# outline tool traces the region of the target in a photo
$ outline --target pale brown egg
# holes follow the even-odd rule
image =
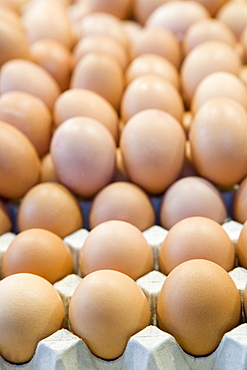
[[[34,42],[30,45],[30,51],[32,55],[33,61],[41,66],[55,79],[59,86],[62,91],[66,90],[69,86],[70,79],[73,67],[74,62],[69,48],[59,41],[52,39],[41,39]]]
[[[151,0],[153,1],[147,0],[135,0],[133,6],[133,13],[134,17],[140,24],[144,25],[148,17],[157,7],[171,0]]]
[[[116,144],[110,132],[98,121],[90,117],[73,117],[63,122],[55,131],[52,138],[50,150],[56,174],[61,182],[78,195],[85,197],[92,197],[101,189],[110,182],[111,182],[115,173],[116,158],[115,155]]]
[[[123,354],[130,337],[148,326],[150,322],[150,308],[146,297],[140,287],[128,276],[120,272],[112,270],[99,270],[87,275],[78,285],[71,299],[69,307],[69,319],[71,330],[84,341],[88,348],[96,356],[108,360],[112,360],[119,357]]]
[[[240,36],[240,42],[243,48],[243,61],[247,66],[247,25],[243,30]]]
[[[199,3],[195,1],[180,1],[169,1],[161,5],[153,11],[147,19],[145,23],[146,27],[166,29],[170,31],[176,36],[177,40],[182,41],[187,30],[194,22],[210,17],[210,15],[206,8]]]
[[[35,148],[28,138],[19,130],[15,127],[5,122],[0,121],[0,144],[1,148],[0,155],[0,170],[1,174],[0,189],[0,195],[7,198],[20,198],[33,186],[38,183],[40,175],[40,160],[37,152]]]
[[[241,323],[241,301],[239,292],[234,282],[231,277],[222,267],[215,263],[204,259],[196,259],[184,262],[173,269],[166,279],[158,297],[158,323],[160,328],[164,331],[169,333],[173,336],[184,351],[193,356],[205,356],[209,355],[215,351],[219,345],[225,333],[233,329]]]
[[[41,228],[33,228],[21,232],[17,234],[8,247],[7,251],[4,254],[2,262],[2,277],[6,277],[18,273],[30,273],[38,275],[44,278],[53,284],[54,283],[68,275],[73,273],[74,269],[72,255],[68,247],[59,236],[52,232]]]
[[[245,288],[243,292],[243,307],[245,316],[245,320],[246,320],[247,314],[247,285],[246,283]]]
[[[245,177],[240,183],[238,187],[236,188],[234,197],[233,202],[233,219],[243,224],[247,219],[247,177]]]
[[[231,73],[227,72],[219,71],[220,72],[215,72],[208,75],[201,80],[196,89],[192,99],[191,106],[193,113],[196,113],[201,106],[210,99],[218,97],[223,97],[230,98],[237,101],[239,103],[247,110],[247,90],[244,84],[241,79],[237,76]]]
[[[222,6],[227,2],[230,0],[196,0],[196,2],[197,2],[204,6],[209,12],[211,16],[214,16],[215,14],[220,8]]]
[[[222,41],[212,40],[214,41],[208,41],[198,45],[189,52],[182,63],[181,70],[181,82],[183,93],[183,97],[187,105],[190,106],[191,101],[198,85],[202,79],[211,73],[219,71],[223,71],[238,75],[240,70],[241,60],[237,51],[230,45]]]
[[[7,61],[1,68],[0,83],[0,90],[1,94],[11,91],[20,91],[28,93],[33,95],[42,100],[47,106],[51,110],[53,107],[55,101],[61,92],[59,87],[57,83],[53,77],[42,67],[33,62],[22,59],[15,59]]]
[[[33,274],[23,273],[19,273],[7,277],[0,281],[0,313],[1,317],[0,328],[0,355],[7,361],[13,364],[21,364],[29,362],[32,358],[36,350],[38,343],[63,327],[64,319],[65,315],[64,308],[61,298],[51,283],[39,276]]]
[[[22,9],[30,0],[0,0],[0,5],[8,8],[14,11],[18,14],[21,13]]]
[[[247,266],[247,221],[245,221],[242,228],[237,241],[236,252],[237,252],[238,262],[239,266],[244,267],[246,270]]]
[[[144,110],[151,109],[163,110],[173,116],[177,121],[182,122],[184,110],[184,106],[182,98],[176,87],[166,79],[156,74],[144,74],[134,79],[126,88],[122,97],[120,109],[121,117],[126,123],[136,114]]]
[[[237,43],[237,39],[234,33],[228,25],[218,19],[214,18],[206,18],[192,24],[187,30],[183,39],[183,48],[185,55],[195,47],[200,44],[207,41],[215,40],[224,41],[234,47]]]
[[[56,174],[53,161],[51,155],[50,151],[49,153],[42,157],[41,162],[41,168],[40,173],[41,171],[40,178],[40,182],[59,182],[59,180]]]
[[[12,231],[13,225],[13,224],[10,212],[9,211],[6,204],[3,200],[0,200],[0,235],[2,235],[8,232]]]
[[[104,98],[118,111],[125,84],[123,70],[117,61],[111,56],[96,52],[92,52],[82,57],[76,65],[71,76],[70,85],[71,88],[79,88],[88,89],[97,93]]]
[[[197,176],[198,174],[193,163],[193,161],[191,155],[191,149],[189,140],[186,140],[185,147],[185,156],[182,168],[180,173],[179,178],[182,178],[192,176]]]
[[[118,181],[129,181],[129,179],[123,162],[122,153],[120,147],[117,147],[116,150],[116,170],[114,178],[113,177],[113,182]]]
[[[118,142],[119,136],[118,114],[111,104],[107,100],[97,93],[93,91],[86,89],[69,89],[60,95],[55,102],[53,111],[54,123],[55,127],[58,127],[61,123],[70,118],[80,116],[90,117],[96,119],[106,127],[112,135],[116,143]]]
[[[243,82],[247,89],[247,64],[245,65],[243,65],[240,70],[239,75],[240,78]]]
[[[97,194],[93,199],[91,208],[89,214],[89,223],[90,229],[92,229],[101,223],[110,220],[120,220],[128,222],[134,225],[143,231],[154,225],[155,219],[155,214],[153,206],[149,197],[139,186],[129,182],[120,181],[118,182],[112,183],[105,187],[100,191]]]
[[[229,236],[219,223],[207,217],[195,217],[197,216],[183,219],[172,226],[162,244],[159,254],[159,259],[160,271],[166,275],[167,275],[178,265],[186,261],[194,259],[205,259],[216,263],[227,271],[231,271],[235,266],[235,248],[233,243]]]
[[[130,223],[119,220],[111,220],[102,223],[93,228],[89,233],[80,250],[79,260],[80,272],[83,277],[94,271],[105,269],[115,270],[125,274],[136,280],[149,272],[153,270],[153,259],[152,250],[142,233],[137,227]]]
[[[85,5],[89,8],[91,12],[103,12],[111,14],[122,20],[127,18],[131,16],[131,13],[133,0],[84,0]]]
[[[247,141],[247,112],[245,108],[233,99],[219,97],[211,99],[202,105],[195,115],[190,128],[189,137],[193,162],[199,174],[217,185],[221,187],[230,187],[238,183],[246,176],[247,170],[247,153],[246,149]]]
[[[143,27],[135,36],[135,37],[131,42],[131,48],[130,52],[132,59],[133,59],[140,55],[150,53],[159,55],[169,60],[177,69],[180,65],[181,61],[181,48],[179,43],[175,36],[170,30],[164,29],[149,28]]]
[[[215,16],[218,20],[219,19],[229,26],[235,34],[238,39],[239,39],[242,32],[245,27],[246,27],[247,23],[247,6],[246,1],[235,1],[231,0],[231,1],[226,2],[218,11]]]
[[[182,168],[185,155],[185,134],[181,125],[172,115],[161,110],[155,109],[146,109],[136,114],[127,122],[122,131],[120,139],[120,146],[122,153],[124,166],[130,179],[149,193],[154,194],[161,194],[171,183],[177,179]]]
[[[33,228],[42,228],[52,232],[63,238],[83,227],[83,215],[78,200],[67,188],[60,184],[52,182],[38,184],[30,189],[24,196],[18,209],[17,220],[19,232]]]
[[[175,87],[179,90],[180,86],[180,82],[178,70],[176,68],[168,59],[161,56],[161,55],[149,53],[147,54],[143,54],[135,58],[128,66],[125,72],[126,84],[127,85],[136,78],[143,75],[150,74],[155,74],[168,80]]]
[[[44,155],[48,152],[52,133],[52,117],[51,113],[43,101],[33,95],[24,92],[16,91],[11,91],[5,93],[0,96],[0,120],[4,121],[12,125],[24,133],[31,142],[37,151],[40,157]]]
[[[189,176],[179,179],[171,184],[162,197],[160,207],[159,215],[161,224],[165,229],[169,229],[183,219],[194,216],[208,217],[221,225],[226,220],[227,216],[227,209],[222,195],[216,186],[204,178],[197,176]]]

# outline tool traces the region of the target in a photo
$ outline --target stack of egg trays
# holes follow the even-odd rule
[[[211,355],[203,357],[194,357],[184,352],[173,336],[159,329],[157,319],[157,303],[158,295],[166,276],[159,271],[158,259],[160,247],[168,232],[159,225],[155,225],[142,232],[152,249],[154,258],[154,270],[135,281],[143,290],[148,300],[151,310],[151,321],[150,325],[130,338],[122,356],[112,361],[106,361],[98,358],[92,354],[83,341],[69,330],[68,309],[71,297],[76,287],[82,279],[80,275],[78,266],[79,252],[89,232],[85,227],[64,238],[65,242],[71,250],[75,266],[74,274],[69,275],[54,284],[62,299],[64,304],[66,315],[65,327],[39,342],[35,353],[31,361],[25,364],[17,365],[8,363],[0,355],[0,370],[7,370],[102,370],[247,370],[247,325],[244,314],[242,312],[242,323],[237,327],[224,335],[219,346]],[[233,279],[239,291],[242,300],[243,293],[247,280],[247,270],[238,266],[228,273]],[[222,226],[226,231],[236,246],[237,241],[243,225],[229,218]],[[0,236],[0,269],[2,264],[2,258],[10,243],[15,238],[15,233],[10,232]],[[154,206],[158,209],[156,199]]]

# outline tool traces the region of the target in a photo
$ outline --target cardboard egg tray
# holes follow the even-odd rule
[[[89,350],[83,341],[69,330],[68,309],[71,297],[76,287],[82,278],[79,273],[78,260],[80,250],[89,232],[87,229],[81,229],[63,239],[71,250],[75,266],[74,274],[69,275],[54,284],[62,299],[64,304],[66,315],[65,327],[39,342],[35,354],[29,363],[21,365],[8,364],[0,355],[0,370],[18,369],[27,370],[88,370],[92,369],[99,370],[176,370],[207,370],[211,369],[218,370],[247,370],[247,324],[243,313],[242,318],[242,324],[225,334],[219,346],[211,355],[203,357],[194,357],[185,353],[178,344],[173,336],[159,329],[157,321],[157,303],[158,295],[166,276],[159,271],[158,259],[160,247],[168,232],[159,225],[155,225],[142,232],[152,249],[154,258],[154,270],[140,278],[136,282],[146,294],[151,310],[151,320],[150,325],[130,338],[122,356],[113,361],[105,361],[94,356]],[[228,273],[233,279],[239,291],[241,298],[247,281],[247,269],[237,267]],[[236,246],[237,241],[243,225],[230,219],[222,225]],[[15,237],[15,233],[10,232],[0,236],[0,268],[2,263],[2,258],[10,243]],[[159,207],[156,199],[153,206]]]

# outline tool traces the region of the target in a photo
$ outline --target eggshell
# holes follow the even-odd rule
[[[13,274],[20,273],[32,273],[40,276],[46,279],[52,284],[70,274],[72,274],[74,269],[72,256],[70,250],[60,237],[52,232],[41,228],[33,228],[21,232],[13,239],[3,257],[2,266],[2,276],[6,277]]]
[[[238,258],[239,265],[245,268],[247,268],[247,222],[245,221],[242,228],[238,238],[237,243],[236,249]]]
[[[135,226],[127,222],[119,220],[110,220],[102,223],[93,228],[89,233],[80,251],[79,261],[80,271],[83,277],[94,271],[105,269],[117,270],[129,276],[133,279],[136,280],[149,272],[153,269],[153,257],[151,248],[140,230]]]
[[[1,0],[0,4],[5,7],[9,8],[14,11],[18,13],[21,13],[21,8],[22,10],[23,6],[27,4],[29,0]]]
[[[120,19],[124,19],[129,17],[131,13],[131,9],[133,1],[134,0],[84,0],[84,2],[89,8],[91,12],[103,12],[111,14],[115,16]]]
[[[212,40],[200,44],[194,48],[188,53],[183,62],[181,68],[181,82],[184,100],[188,106],[190,106],[191,100],[198,85],[202,79],[211,73],[219,71],[223,71],[238,75],[240,70],[241,62],[240,56],[234,48],[228,44],[222,41]]]
[[[219,9],[215,16],[226,24],[232,29],[238,39],[239,39],[240,36],[244,28],[246,27],[247,23],[247,19],[246,2],[244,1],[228,1]]]
[[[0,188],[0,195],[7,198],[20,198],[33,186],[38,183],[40,174],[40,160],[37,152],[30,140],[19,130],[15,127],[5,122],[0,121],[0,145],[1,149],[0,154],[0,171],[1,175]]]
[[[130,180],[142,187],[146,191],[150,193],[157,194],[162,193],[171,183],[177,179],[181,170],[183,164],[185,153],[185,135],[181,125],[172,115],[161,110],[155,109],[147,109],[136,114],[128,121],[123,129],[120,139],[120,146],[122,153],[124,165]]]
[[[4,121],[12,125],[24,133],[31,142],[37,151],[40,157],[48,152],[52,133],[52,114],[44,103],[33,95],[24,92],[16,91],[11,91],[5,93],[0,96],[0,120]]]
[[[222,196],[217,187],[207,180],[198,176],[189,176],[184,178],[179,179],[171,184],[169,188],[165,192],[161,200],[160,211],[160,220],[161,224],[164,228],[169,229],[184,218],[195,216],[201,216],[210,218],[221,225],[227,218],[227,208]]]
[[[216,350],[219,345],[224,334],[239,325],[241,316],[241,302],[240,295],[236,286],[230,275],[220,266],[213,262],[202,259],[197,259],[184,262],[173,269],[166,279],[159,294],[158,301],[158,317],[159,327],[163,330],[173,335],[183,350],[193,356],[207,356]]]
[[[0,202],[0,235],[2,235],[12,230],[13,225],[10,213],[9,212],[5,203],[1,199]]]
[[[97,120],[105,126],[109,131],[112,135],[117,144],[119,137],[118,115],[116,111],[110,103],[104,98],[100,95],[93,91],[86,89],[69,89],[61,94],[57,99],[55,103],[53,112],[54,122],[55,127],[57,127],[64,121],[70,118],[78,116],[84,116],[93,118]]]
[[[243,60],[246,65],[247,63],[247,25],[243,30],[240,36],[240,42],[243,48]]]
[[[52,158],[50,153],[47,153],[46,155],[42,157],[41,162],[41,169],[40,182],[59,182],[59,180],[55,172],[54,165]]]
[[[59,87],[57,83],[51,75],[42,67],[33,62],[22,59],[14,59],[7,62],[2,65],[0,77],[0,90],[1,94],[5,93],[9,91],[20,91],[28,93],[33,95],[42,100],[47,106],[51,110],[55,101],[61,92]]]
[[[63,238],[66,236],[83,227],[83,218],[79,203],[75,197],[67,188],[62,185],[57,183],[48,182],[38,184],[30,189],[23,198],[18,211],[17,218],[18,228],[20,232],[31,228],[42,228],[52,232]]]
[[[110,220],[120,220],[128,222],[136,226],[142,231],[154,225],[155,219],[155,213],[150,199],[146,193],[138,186],[132,183],[121,181],[113,183],[106,186],[100,191],[97,194],[93,199],[91,208],[89,214],[89,225],[91,230],[100,223]]]
[[[61,183],[62,183],[77,194],[86,197],[93,197],[97,192],[111,181],[115,172],[116,159],[115,154],[116,145],[112,136],[106,128],[98,121],[89,117],[73,117],[63,122],[55,131],[52,138],[50,151],[54,165],[55,171]]]
[[[170,0],[151,0],[153,1],[147,0],[135,0],[133,4],[133,11],[134,17],[140,24],[144,25],[146,20],[151,13],[159,6],[164,3],[165,3]]]
[[[172,226],[162,244],[159,255],[159,262],[161,272],[167,275],[177,266],[181,263],[193,259],[205,259],[216,263],[227,271],[231,271],[235,266],[235,248],[233,243],[226,231],[222,228],[220,224],[210,218],[204,217],[189,217],[177,222],[177,223]]]
[[[240,183],[238,187],[236,188],[234,197],[233,202],[233,219],[243,224],[247,219],[247,177],[244,177],[244,178]]]
[[[123,121],[126,122],[136,114],[144,110],[153,109],[163,110],[171,115],[181,123],[184,111],[184,105],[180,94],[176,88],[167,80],[155,74],[145,74],[134,79],[126,88],[122,97],[120,111]]]
[[[58,293],[52,285],[48,281],[41,277],[33,274],[22,273],[12,275],[0,281],[0,312],[1,316],[0,331],[0,352],[1,356],[11,363],[22,364],[30,361],[34,354],[39,341],[49,336],[58,330],[62,328],[64,320],[64,309],[62,301]]]
[[[125,84],[124,83],[124,77],[122,69],[118,62],[114,58],[107,55],[96,52],[92,52],[84,56],[76,65],[74,69],[71,77],[70,86],[72,88],[80,88],[92,90],[100,95],[104,98],[118,111],[120,103]]]
[[[69,307],[69,319],[71,330],[83,340],[94,355],[101,358],[109,360],[114,359],[122,355],[130,337],[150,324],[150,309],[146,298],[140,287],[128,276],[120,272],[112,270],[100,270],[87,275],[78,285],[71,299]]]
[[[191,145],[191,149],[193,162],[199,174],[219,186],[224,187],[230,187],[240,182],[246,176],[247,170],[247,153],[246,149],[247,141],[247,113],[243,106],[232,99],[219,97],[210,100],[203,105],[196,114],[190,127],[189,138]]]
[[[227,2],[230,0],[195,0],[199,3],[205,7],[209,12],[211,16],[214,16],[217,11]]]

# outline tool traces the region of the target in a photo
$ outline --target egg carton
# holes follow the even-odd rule
[[[69,330],[68,309],[71,297],[81,279],[78,266],[79,252],[89,231],[85,229],[81,229],[63,239],[71,250],[75,266],[75,273],[67,276],[54,284],[62,299],[65,309],[66,317],[65,326],[50,336],[40,341],[32,360],[26,364],[18,365],[10,364],[0,357],[0,369],[5,370],[17,369],[28,370],[122,370],[207,370],[211,369],[218,370],[247,370],[247,324],[243,315],[241,324],[224,335],[219,346],[211,355],[203,357],[194,357],[184,352],[173,336],[159,329],[157,319],[157,305],[158,295],[166,276],[159,271],[158,259],[160,247],[168,232],[160,226],[156,225],[142,232],[152,249],[154,257],[154,270],[135,281],[145,293],[151,309],[151,320],[150,325],[130,338],[122,356],[113,361],[105,361],[93,355],[83,341]],[[228,273],[233,279],[239,291],[241,298],[247,281],[247,270],[241,267],[236,267]],[[222,225],[236,246],[237,241],[243,225],[233,220],[229,220]],[[15,237],[14,233],[9,232],[0,237],[0,268],[2,263],[2,258],[10,243]]]

